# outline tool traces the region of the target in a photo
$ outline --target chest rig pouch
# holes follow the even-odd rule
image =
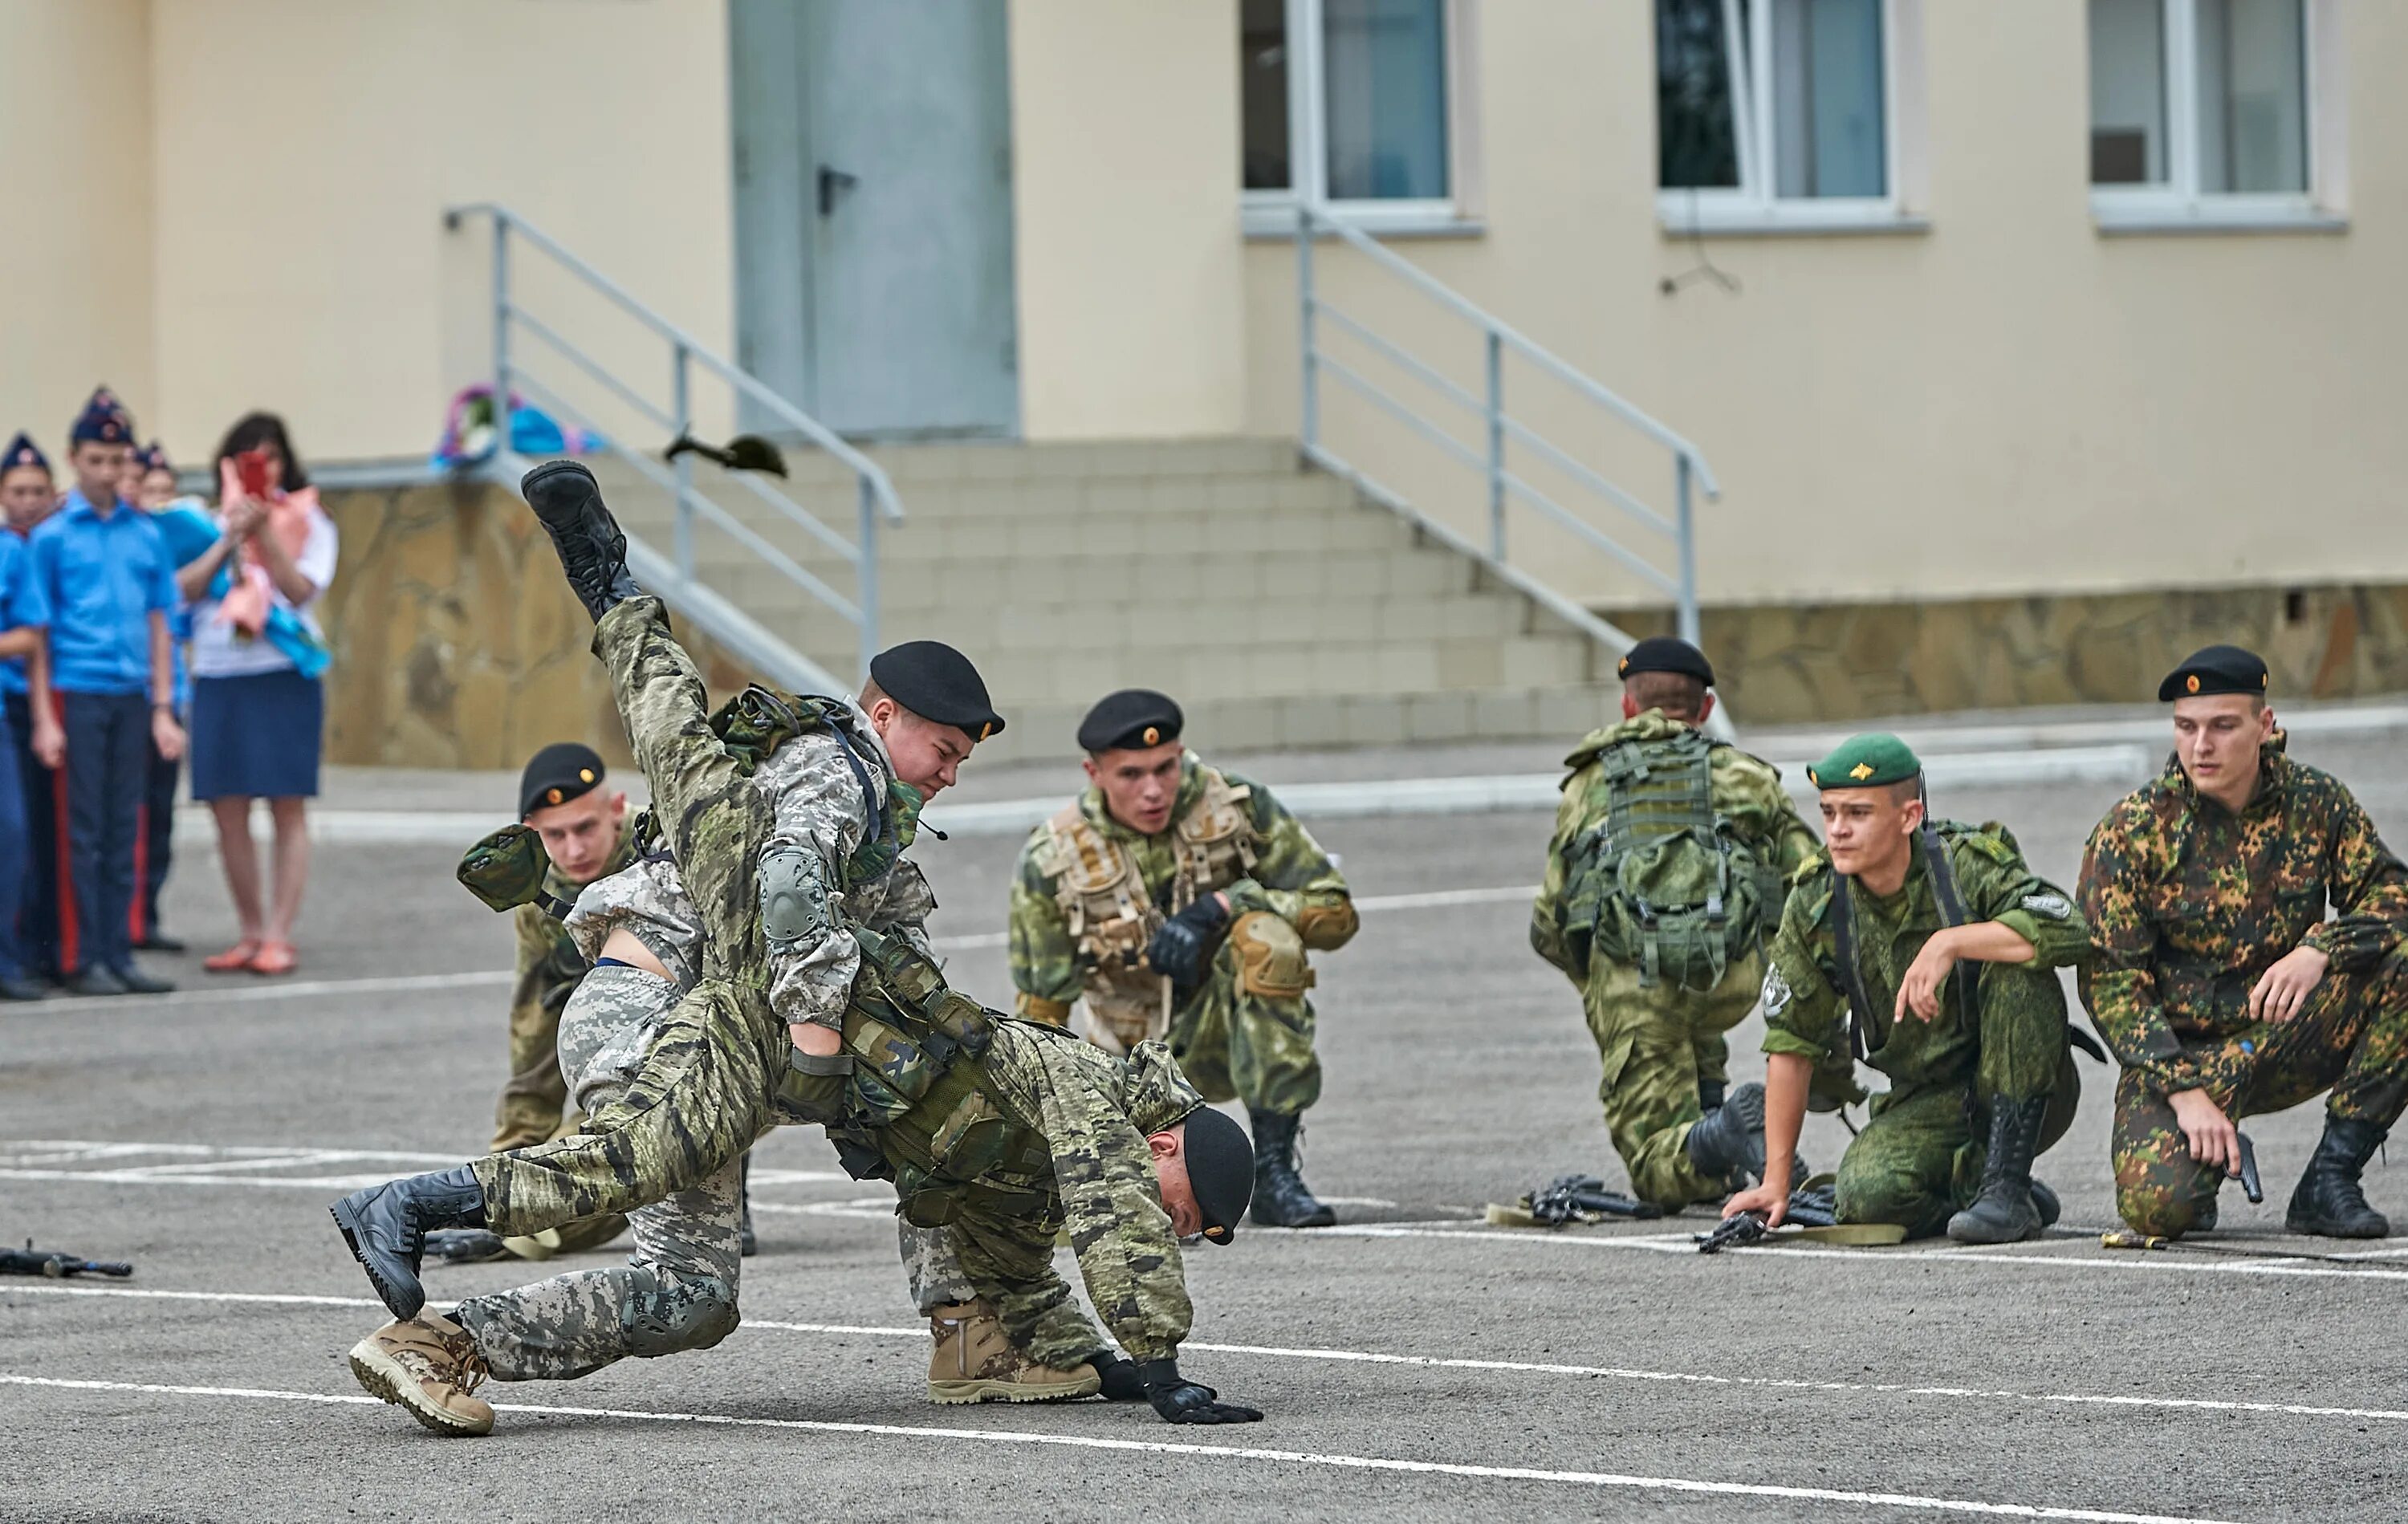
[[[1146,963],[1146,947],[1167,918],[1250,874],[1260,847],[1246,804],[1252,790],[1210,768],[1198,767],[1203,791],[1169,832],[1174,871],[1159,890],[1149,894],[1135,845],[1106,836],[1074,805],[1049,820],[1057,899],[1087,977],[1083,992],[1090,1035],[1109,1050],[1125,1053],[1142,1041],[1167,1033],[1173,1000],[1170,982]]]

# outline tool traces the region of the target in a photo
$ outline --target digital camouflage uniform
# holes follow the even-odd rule
[[[569,1086],[557,1054],[562,1012],[589,964],[557,919],[537,903],[514,910],[515,969],[509,1018],[510,1076],[500,1093],[490,1151],[500,1152],[531,1146],[576,1132],[581,1118],[575,1108],[565,1108]],[[636,856],[632,836],[623,823],[617,843],[599,877],[625,869]],[[552,900],[573,902],[581,888],[554,868],[546,875],[542,891]]]
[[[1850,881],[1856,968],[1870,1011],[1852,1012],[1837,953],[1833,870],[1819,854],[1798,874],[1773,943],[1765,985],[1766,1052],[1802,1055],[1824,1072],[1851,1057],[1850,1019],[1859,1028],[1866,1063],[1890,1078],[1890,1089],[1870,1101],[1870,1119],[1847,1148],[1837,1172],[1837,1212],[1842,1222],[1898,1223],[1913,1237],[1937,1233],[1979,1193],[1987,1152],[1989,1101],[2049,1099],[2035,1152],[2046,1150],[2069,1128],[2080,1093],[2069,1047],[2067,1002],[2055,970],[2081,961],[2087,949],[2086,931],[2065,894],[2031,871],[2003,827],[1934,821],[1955,877],[1967,924],[1998,921],[2033,944],[2034,956],[2023,964],[1961,961],[1941,987],[1938,1017],[1894,1018],[1899,982],[1929,936],[1943,926],[1922,836],[1917,838],[1905,884],[1896,894],[1883,898]],[[1964,1008],[1963,971],[1971,971],[1976,1010]]]
[[[1251,1111],[1292,1118],[1312,1105],[1321,1090],[1307,950],[1330,951],[1351,940],[1359,924],[1345,881],[1306,829],[1262,785],[1208,767],[1188,752],[1168,827],[1153,836],[1143,836],[1111,817],[1099,789],[1088,788],[1073,807],[1034,832],[1022,850],[1010,902],[1010,965],[1022,1017],[1060,1027],[1083,996],[1082,1033],[1105,1050],[1120,1054],[1148,1037],[1166,1038],[1182,1071],[1208,1101],[1240,1100]],[[1146,964],[1146,944],[1167,917],[1216,890],[1226,896],[1232,918],[1227,933],[1197,988],[1174,1004],[1169,981]]]
[[[1611,1136],[1640,1198],[1673,1208],[1720,1197],[1728,1183],[1703,1175],[1684,1148],[1689,1129],[1702,1118],[1701,1081],[1718,1090],[1727,1081],[1727,1033],[1756,1004],[1765,970],[1760,951],[1750,949],[1732,959],[1723,976],[1703,989],[1685,988],[1678,979],[1645,979],[1639,964],[1584,956],[1565,933],[1569,864],[1574,844],[1603,822],[1605,810],[1597,799],[1600,756],[1626,742],[1663,742],[1693,728],[1654,709],[1588,735],[1572,754],[1530,929],[1533,947],[1580,989],[1586,1020],[1603,1061],[1598,1093]],[[1733,747],[1715,745],[1708,758],[1711,811],[1784,880],[1820,844],[1796,810],[1773,766]],[[1769,934],[1780,909],[1777,903],[1765,908],[1759,936]]]
[[[2408,1104],[2408,969],[2400,942],[2408,922],[2408,876],[2345,786],[2323,772],[2287,759],[2280,735],[2261,748],[2261,781],[2238,816],[2198,793],[2177,762],[2113,809],[2090,835],[2079,889],[2096,950],[2081,984],[2085,1002],[2119,1063],[2113,1150],[2120,1216],[2143,1232],[2182,1233],[2212,1210],[2221,1174],[2193,1162],[2167,1094],[2201,1088],[2231,1119],[2294,1107],[2329,1088],[2329,1116],[2388,1130]],[[2247,995],[2266,968],[2303,945],[2327,953],[2329,970],[2290,1022],[2277,1025],[2250,1018]]]

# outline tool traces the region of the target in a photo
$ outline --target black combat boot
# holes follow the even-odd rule
[[[1761,1176],[1765,1164],[1764,1118],[1765,1095],[1762,1084],[1751,1082],[1730,1091],[1724,1103],[1689,1128],[1683,1147],[1689,1162],[1711,1180],[1726,1183]]]
[[[642,591],[626,570],[626,539],[604,504],[594,476],[583,464],[568,460],[554,460],[536,466],[522,478],[521,491],[552,542],[573,591],[594,620]]]
[[[2045,1096],[2021,1100],[1994,1095],[1991,1102],[1988,1147],[1981,1188],[1974,1201],[1949,1219],[1945,1234],[1958,1243],[1984,1245],[2008,1244],[2038,1237],[2044,1226],[2043,1215],[2036,1200],[2030,1172],[2048,1101]]]
[[[1301,1228],[1332,1226],[1337,1220],[1334,1211],[1315,1198],[1301,1177],[1294,1153],[1301,1118],[1251,1110],[1255,1170],[1251,1213],[1254,1222],[1266,1227]]]
[[[364,1265],[380,1297],[398,1320],[415,1317],[426,1301],[419,1277],[424,1233],[433,1229],[487,1226],[482,1190],[468,1166],[401,1178],[354,1192],[329,1208],[354,1257]]]
[[[2368,1204],[2360,1186],[2361,1170],[2384,1140],[2384,1131],[2368,1121],[2335,1118],[2328,1114],[2324,1133],[2296,1189],[2287,1209],[2286,1227],[2294,1233],[2347,1238],[2378,1238],[2388,1236],[2388,1220]]]
[[[754,1257],[758,1251],[758,1243],[752,1214],[749,1195],[750,1156],[748,1151],[742,1158],[739,1174],[739,1255],[743,1258]]]
[[[1710,1114],[1720,1108],[1725,1102],[1727,1091],[1727,1082],[1720,1080],[1699,1079],[1698,1090],[1701,1112]]]
[[[2030,1184],[2030,1192],[2043,1229],[2054,1226],[2061,1216],[2061,1204],[2053,1189],[2035,1178]]]

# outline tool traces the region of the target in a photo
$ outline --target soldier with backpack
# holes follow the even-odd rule
[[[1788,875],[1812,857],[1818,844],[1790,801],[1774,767],[1701,731],[1714,705],[1713,669],[1700,650],[1676,638],[1641,640],[1621,662],[1623,721],[1591,734],[1572,754],[1530,932],[1534,948],[1579,988],[1604,1068],[1599,1092],[1610,1133],[1640,1199],[1670,1209],[1718,1199],[1764,1171],[1764,1090],[1753,1083],[1727,1091],[1726,1034],[1753,1008],[1764,976],[1764,944],[1780,919]]]
[[[1797,876],[1772,943],[1763,993],[1769,1075],[1765,1104],[1768,1178],[1780,1182],[1734,1195],[1725,1212],[1757,1211],[1777,1227],[1787,1209],[1789,1171],[1814,1074],[1859,1058],[1891,1080],[1844,1154],[1836,1175],[1836,1215],[1842,1223],[1895,1223],[1912,1238],[1942,1232],[1963,1244],[2001,1244],[2035,1237],[2057,1217],[2057,1199],[2030,1177],[2033,1161],[2069,1128],[2079,1096],[2065,994],[2056,971],[2086,958],[2089,933],[2064,892],[2032,872],[2005,826],[1927,820],[1920,760],[1895,735],[1853,736],[1808,772],[1819,790],[1828,848]]]

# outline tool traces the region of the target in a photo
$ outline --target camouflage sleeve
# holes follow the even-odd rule
[[[1715,753],[1716,810],[1731,819],[1744,836],[1766,845],[1765,861],[1776,867],[1785,880],[1793,876],[1822,848],[1818,837],[1799,814],[1775,766],[1734,748],[1718,748]]]
[[[937,908],[937,901],[924,873],[917,864],[906,859],[897,862],[888,876],[880,904],[863,922],[872,931],[898,934],[924,956],[934,957],[925,928],[926,919]]]
[[[1067,1019],[1069,1004],[1080,996],[1085,977],[1047,864],[1051,852],[1052,833],[1040,825],[1023,847],[1010,893],[1008,958],[1011,981],[1017,992],[1020,1014],[1058,1026]]]
[[[990,1070],[1047,1141],[1068,1237],[1091,1302],[1103,1324],[1131,1359],[1140,1361],[1172,1358],[1191,1329],[1193,1314],[1176,1235],[1164,1209],[1147,1140],[1111,1078],[1124,1067],[1082,1040],[1021,1024],[999,1022]]]
[[[1580,775],[1576,773],[1567,778],[1558,805],[1555,829],[1548,846],[1540,890],[1533,904],[1529,933],[1531,946],[1541,958],[1570,977],[1570,955],[1564,946],[1562,932],[1563,899],[1567,886],[1566,854],[1570,844],[1584,827],[1583,811],[1580,802],[1586,790],[1573,787]]]
[[[1249,801],[1251,816],[1260,844],[1252,876],[1234,882],[1224,890],[1233,912],[1268,911],[1294,925],[1308,948],[1331,950],[1343,946],[1358,930],[1359,921],[1345,880],[1312,835],[1262,784],[1253,782]]]
[[[1827,939],[1813,922],[1824,896],[1815,890],[1821,879],[1811,874],[1801,874],[1796,881],[1771,945],[1762,999],[1766,1033],[1762,1046],[1764,1053],[1800,1055],[1823,1066],[1847,1054],[1843,1018],[1847,1001],[1826,975],[1817,946]]]
[[[2330,807],[2336,818],[2327,862],[2327,890],[2337,917],[2308,933],[2302,944],[2326,953],[2336,970],[2358,973],[2371,968],[2397,945],[2408,924],[2408,871],[2382,842],[2367,814],[2349,792],[2336,782],[2329,785],[2335,797]]]
[[[839,1026],[860,961],[859,946],[834,909],[845,865],[867,832],[867,813],[860,782],[840,751],[845,743],[827,734],[809,734],[789,741],[762,764],[754,776],[754,786],[772,803],[773,821],[762,852],[764,861],[782,848],[799,848],[814,859],[827,900],[826,911],[809,933],[785,941],[771,939],[767,946],[769,1005],[784,1022]]]
[[[2196,1064],[2186,1053],[2161,1005],[2155,971],[2156,930],[2143,911],[2141,843],[2134,838],[2145,817],[2130,800],[2119,805],[2095,828],[2087,843],[2077,890],[2080,912],[2091,937],[2091,955],[2080,976],[2081,994],[2102,1038],[2124,1067],[2140,1073],[2153,1089],[2164,1093],[2197,1088],[2201,1082]]]
[[[561,923],[536,904],[526,904],[514,910],[515,964],[510,1007],[512,1032],[523,1030],[523,1018],[543,1010],[555,1019],[586,970],[586,961]]]
[[[2064,891],[2035,874],[2016,851],[1996,836],[1976,832],[1956,839],[1949,853],[1964,895],[1968,919],[1996,921],[2033,944],[2035,955],[2020,966],[2050,969],[2079,964],[2089,953],[2089,932]]]

